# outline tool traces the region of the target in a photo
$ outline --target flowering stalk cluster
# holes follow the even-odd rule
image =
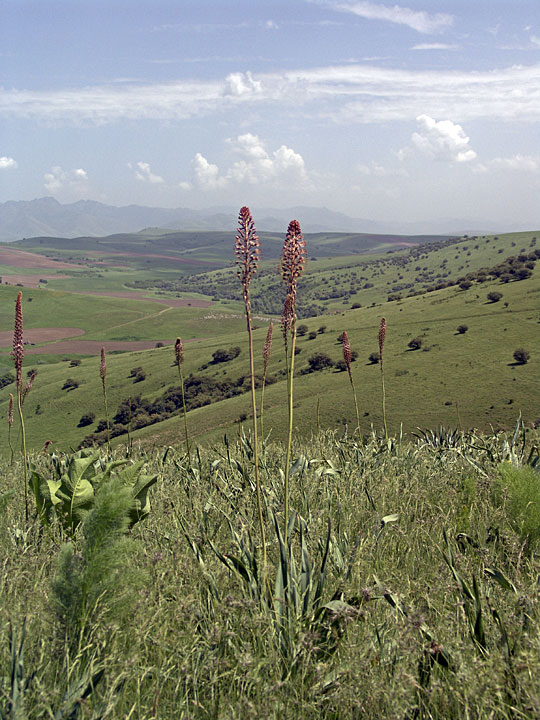
[[[380,362],[382,366],[383,360],[383,349],[387,330],[387,326],[386,319],[383,317],[380,322],[378,334],[379,351],[380,357]]]
[[[347,367],[349,378],[353,393],[356,415],[356,431],[359,431],[359,415],[357,397],[351,369],[352,353],[350,343],[347,332],[345,330],[342,334],[342,340],[343,356]]]
[[[242,284],[248,335],[253,423],[254,457],[257,503],[263,553],[263,567],[266,567],[266,543],[259,471],[257,415],[255,389],[254,357],[253,352],[253,331],[251,319],[251,308],[249,288],[251,279],[257,270],[259,261],[259,241],[252,216],[248,207],[244,206],[239,211],[238,225],[235,246],[236,263],[238,267],[238,276]]]
[[[386,319],[383,317],[380,322],[378,333],[378,338],[380,359],[381,377],[382,401],[382,407],[383,421],[386,439],[388,439],[388,434],[386,416],[386,401],[384,377],[383,354],[384,343],[386,338],[387,326]]]
[[[175,362],[178,369],[181,389],[184,424],[185,439],[188,458],[190,461],[190,447],[187,420],[187,410],[185,400],[185,390],[182,366],[184,358],[184,352],[183,343],[181,337],[177,337],[174,348],[175,354]]]
[[[268,365],[271,353],[274,323],[271,320],[267,333],[263,349],[263,376],[261,394],[260,416],[261,420],[261,433],[262,441],[264,444],[264,395]]]
[[[260,245],[253,219],[248,207],[245,206],[240,209],[238,221],[239,226],[237,231],[235,247],[236,263],[238,266],[238,276],[242,284],[244,301],[249,314],[250,309],[249,286],[251,279],[257,270],[259,261],[259,251]]]
[[[22,368],[24,356],[23,325],[22,302],[22,293],[19,292],[16,300],[15,317],[13,340],[13,350],[12,354],[16,373],[16,387],[19,394],[22,392]]]
[[[108,411],[108,406],[106,384],[107,368],[105,350],[103,346],[101,350],[100,371],[99,371],[102,384],[103,395],[104,401],[104,406],[106,419],[107,429],[107,447],[110,455],[110,427]]]

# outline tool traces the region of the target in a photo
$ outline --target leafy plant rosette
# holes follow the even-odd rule
[[[52,473],[48,473],[31,465],[31,486],[35,497],[37,512],[43,524],[49,525],[55,514],[67,533],[73,534],[94,506],[96,494],[101,486],[110,481],[113,477],[129,488],[132,496],[132,503],[129,510],[130,527],[147,516],[150,511],[149,488],[157,482],[157,475],[147,475],[142,473],[144,461],[129,464],[129,460],[104,462],[97,453],[89,449],[83,449],[70,456],[51,455]]]

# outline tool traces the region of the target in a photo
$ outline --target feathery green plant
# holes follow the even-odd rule
[[[288,434],[286,456],[284,488],[284,503],[285,507],[284,530],[286,541],[289,524],[289,482],[293,421],[293,387],[296,334],[296,311],[297,283],[304,269],[306,261],[306,245],[301,232],[300,223],[296,220],[292,220],[289,224],[282,251],[280,268],[282,277],[286,285],[286,296],[281,321],[281,325],[284,338],[286,357],[288,348],[288,334],[291,334],[290,353],[287,368],[288,416]]]
[[[352,352],[347,332],[345,330],[342,334],[343,357],[347,367],[349,378],[353,393],[356,415],[356,432],[360,433],[360,425],[359,414],[356,391],[352,375],[351,365],[352,357]]]
[[[185,387],[182,366],[184,357],[183,352],[183,343],[181,338],[177,337],[175,344],[175,363],[178,369],[181,389],[184,427],[186,450],[189,461],[191,457],[187,419],[187,410],[185,400]]]
[[[109,456],[111,452],[110,443],[110,426],[108,410],[107,392],[106,385],[107,367],[106,360],[105,349],[103,346],[101,349],[100,372],[100,378],[101,378],[105,412],[107,429],[107,447]]]
[[[259,240],[251,213],[248,207],[244,206],[240,209],[238,221],[239,226],[236,237],[235,247],[236,263],[238,267],[238,276],[242,284],[248,335],[250,367],[250,377],[253,424],[253,446],[257,501],[263,556],[263,565],[266,566],[266,541],[259,470],[257,420],[253,344],[253,331],[251,315],[250,288],[250,282],[258,267],[259,257]]]
[[[64,545],[59,556],[56,576],[52,582],[53,604],[66,638],[73,650],[79,649],[97,613],[118,619],[123,618],[135,599],[134,589],[143,582],[143,573],[130,568],[130,563],[137,551],[137,543],[127,535],[133,501],[131,489],[122,483],[121,477],[107,479],[96,492],[94,507],[84,518],[82,544],[76,547],[72,542]]]

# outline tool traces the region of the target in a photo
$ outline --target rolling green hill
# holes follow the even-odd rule
[[[540,273],[537,265],[523,281],[507,281],[477,272],[535,248],[532,232],[497,237],[465,239],[458,243],[428,246],[371,258],[357,258],[357,267],[344,258],[311,261],[299,294],[320,292],[326,278],[338,287],[350,286],[352,273],[371,286],[359,290],[360,306],[354,309],[341,298],[331,300],[324,315],[301,320],[308,330],[299,338],[295,387],[295,427],[303,437],[317,430],[317,404],[322,428],[342,427],[354,423],[354,405],[347,374],[335,367],[308,373],[310,356],[321,352],[337,363],[342,351],[336,337],[345,329],[358,356],[353,368],[360,409],[362,432],[381,427],[380,394],[380,365],[369,363],[369,355],[377,350],[377,329],[381,316],[387,317],[388,329],[385,358],[388,418],[391,433],[441,425],[483,428],[512,426],[520,412],[529,426],[540,419],[537,399],[540,393]],[[184,372],[223,384],[222,393],[233,396],[188,412],[190,430],[199,442],[239,431],[239,419],[249,416],[249,396],[241,393],[248,370],[247,344],[240,304],[232,303],[205,309],[171,307],[164,313],[154,302],[89,296],[40,289],[24,292],[25,328],[61,325],[83,328],[96,342],[116,338],[171,339],[207,338],[186,345]],[[26,355],[25,370],[37,366],[38,377],[25,405],[30,446],[39,448],[48,438],[61,448],[76,447],[103,416],[98,357],[85,358],[75,368],[46,357],[54,348],[44,345],[42,355]],[[143,351],[109,355],[109,405],[113,416],[121,402],[130,397],[153,403],[170,387],[178,386],[172,345]],[[265,429],[276,439],[285,436],[286,414],[283,348],[277,326],[269,372],[276,380],[266,391]],[[132,437],[148,445],[169,443],[183,437],[179,415],[134,431]],[[2,327],[10,327],[16,288],[2,286],[0,292],[3,298]],[[261,355],[267,323],[256,318],[257,373],[261,371]],[[239,346],[241,354],[229,362],[212,364],[214,351]],[[471,272],[477,274],[467,290],[455,284],[434,291],[437,281],[452,281]],[[512,352],[522,346],[531,354],[528,364],[515,365]],[[83,414],[95,414],[95,421],[84,427],[77,427]],[[412,289],[396,290],[396,285],[418,277]],[[421,338],[421,349],[414,351],[407,346],[412,338]],[[9,385],[4,388],[1,412],[6,415]],[[144,371],[145,378],[134,383],[133,369]],[[487,301],[489,292],[503,293],[497,302]],[[79,384],[72,390],[62,389],[68,378]],[[389,291],[406,296],[388,303]],[[3,451],[7,452],[7,432],[1,439]],[[467,325],[466,333],[456,331],[459,325]],[[4,372],[10,361],[6,353]]]

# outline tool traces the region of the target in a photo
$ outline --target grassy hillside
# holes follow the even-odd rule
[[[307,333],[298,339],[295,424],[300,434],[308,435],[316,429],[317,400],[322,428],[354,423],[354,405],[346,372],[338,372],[335,368],[304,374],[314,353],[325,353],[335,362],[341,359],[342,350],[336,336],[347,329],[353,350],[359,353],[352,369],[358,391],[362,431],[381,426],[380,395],[380,365],[369,363],[369,355],[377,350],[377,329],[382,314],[388,321],[385,364],[389,424],[393,432],[414,430],[417,426],[434,427],[440,424],[469,428],[510,427],[520,412],[529,425],[540,419],[536,399],[540,393],[539,274],[536,268],[531,278],[502,285],[498,282],[479,283],[464,291],[455,287],[396,301],[306,320]],[[67,363],[42,364],[33,390],[25,404],[30,445],[37,448],[48,438],[63,448],[75,446],[96,426],[77,428],[81,415],[94,412],[97,424],[103,413],[98,357],[91,357],[72,369]],[[227,322],[223,314],[210,313],[215,319],[202,322],[187,314],[184,320],[169,324],[166,329],[187,338],[204,326],[210,338],[186,345],[184,372],[223,381],[237,382],[248,373],[246,335],[241,314]],[[109,356],[109,402],[112,415],[121,401],[138,395],[153,400],[171,386],[179,385],[172,346],[146,351]],[[238,430],[237,419],[249,413],[248,395],[241,395],[189,412],[189,423],[194,436],[205,440]],[[282,341],[277,327],[269,372],[278,381],[266,388],[266,428],[275,439],[284,437],[286,408]],[[177,417],[133,433],[147,444],[173,442],[181,431]],[[256,372],[261,372],[266,323],[256,320],[259,329],[255,331]],[[211,364],[214,351],[239,346],[243,352],[229,363]],[[129,337],[127,327],[93,330],[95,337]],[[514,364],[513,351],[523,346],[531,355],[526,365]],[[31,324],[32,310],[40,306],[34,302],[24,304],[25,323]],[[135,367],[143,367],[145,379],[136,383],[129,373]],[[504,294],[498,302],[488,302],[487,294],[496,289]],[[419,337],[423,346],[414,352],[407,347],[411,339]],[[61,389],[69,377],[80,385],[71,391]],[[151,316],[148,321],[149,332],[163,333]],[[5,416],[9,386],[4,389],[1,411]],[[137,321],[127,326],[140,332],[145,323]],[[26,355],[25,368],[35,367],[32,355]],[[459,335],[457,327],[466,324],[467,332]],[[1,444],[6,453],[5,434]]]

